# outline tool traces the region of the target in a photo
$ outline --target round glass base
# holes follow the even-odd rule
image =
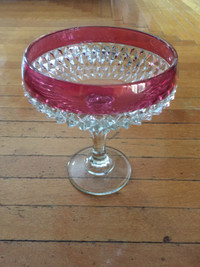
[[[95,175],[95,172],[88,170],[88,161],[91,156],[93,147],[89,147],[80,151],[74,155],[71,159],[68,164],[68,170],[69,178],[71,182],[75,187],[84,192],[88,194],[95,195],[106,195],[114,193],[118,191],[124,187],[128,181],[130,177],[131,173],[131,166],[126,156],[119,151],[110,147],[106,147],[106,151],[108,156],[112,162],[112,167],[109,168],[109,171],[105,171],[105,174],[102,174],[105,169],[105,165],[98,167],[98,171]]]

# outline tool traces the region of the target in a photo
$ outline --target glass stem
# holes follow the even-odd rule
[[[108,174],[114,167],[114,163],[112,159],[108,155],[106,152],[106,145],[105,147],[107,133],[104,133],[98,134],[94,132],[92,132],[93,143],[93,147],[92,152],[85,160],[85,164],[87,171],[91,174],[99,176]]]
[[[108,157],[108,155],[106,153],[106,141],[107,133],[99,134],[92,132],[93,144],[93,149],[92,154],[90,159],[98,165],[100,165],[105,162],[105,161]]]

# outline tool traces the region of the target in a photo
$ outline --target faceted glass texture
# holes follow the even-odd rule
[[[101,115],[108,114],[112,116],[147,108],[158,103],[163,100],[172,93],[176,86],[176,75],[177,55],[174,49],[166,42],[154,36],[144,33],[128,29],[108,27],[83,27],[81,28],[69,29],[47,35],[37,40],[31,44],[25,52],[22,65],[23,81],[26,90],[32,98],[55,109],[76,114]]]
[[[39,112],[46,114],[47,118],[56,119],[57,123],[67,123],[70,128],[77,126],[81,130],[87,130],[91,132],[96,132],[96,134],[107,133],[112,130],[117,130],[120,128],[124,128],[128,129],[132,125],[141,125],[143,120],[151,120],[153,115],[157,115],[161,114],[162,110],[170,105],[170,101],[174,99],[176,90],[175,88],[170,95],[163,100],[162,100],[157,104],[155,104],[147,108],[141,109],[131,112],[124,113],[116,115],[104,115],[98,116],[87,114],[78,114],[60,110],[60,109],[50,107],[46,104],[40,102],[36,99],[31,97],[24,87],[25,96],[29,98],[29,102],[34,105]]]
[[[33,66],[41,73],[52,78],[71,82],[100,85],[109,83],[112,84],[134,83],[133,82],[151,78],[163,72],[169,68],[169,64],[161,57],[153,53],[136,47],[128,46],[122,44],[106,43],[82,43],[84,44],[70,45],[52,50],[42,55],[33,62]],[[146,88],[141,86],[134,88],[136,94],[141,92]]]

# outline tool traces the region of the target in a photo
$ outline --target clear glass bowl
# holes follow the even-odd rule
[[[141,124],[142,120],[151,120],[152,115],[157,115],[161,113],[163,108],[169,106],[170,101],[174,98],[177,80],[177,53],[171,45],[157,37],[141,32],[124,28],[106,27],[82,27],[78,28],[68,29],[49,34],[38,39],[28,46],[25,52],[22,63],[22,75],[25,94],[38,111],[45,113],[48,118],[54,118],[59,123],[66,123],[71,127],[77,126],[82,130],[89,130],[93,138],[93,147],[85,148],[74,155],[68,164],[68,173],[70,180],[74,186],[87,193],[97,195],[111,194],[121,189],[127,182],[131,174],[131,166],[126,157],[120,152],[112,148],[106,148],[105,143],[107,133],[111,130],[116,130],[122,127],[127,128],[132,124]]]

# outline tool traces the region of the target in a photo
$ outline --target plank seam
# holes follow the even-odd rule
[[[90,208],[118,208],[137,209],[142,209],[140,210],[149,209],[165,209],[188,210],[200,210],[200,207],[168,207],[162,206],[158,207],[150,206],[119,206],[105,205],[107,206],[99,205],[96,206],[92,205],[59,205],[42,205],[34,204],[36,205],[18,204],[14,204],[16,205],[10,204],[0,204],[0,208],[3,207],[13,207],[11,208],[23,207],[42,208],[51,208],[67,207],[74,208],[72,207]]]
[[[156,241],[158,242],[148,241],[129,241],[113,240],[103,241],[97,240],[93,241],[85,240],[42,240],[16,239],[1,239],[0,242],[21,242],[40,243],[120,243],[139,244],[163,244],[168,245],[172,244],[179,245],[200,245],[200,242],[172,242],[174,241],[168,242],[162,242]]]
[[[67,180],[70,178],[66,177],[49,177],[45,176],[39,177],[22,177],[16,176],[18,177],[12,176],[8,177],[0,176],[0,179],[5,180],[13,179],[14,180],[52,180]],[[174,179],[166,178],[160,179],[154,178],[138,178],[140,179],[135,178],[131,178],[128,180],[137,181],[161,181],[169,182],[167,181],[182,182],[200,182],[200,179],[193,180],[187,179]]]
[[[87,137],[72,137],[56,136],[57,137],[51,136],[25,136],[27,135],[19,136],[8,136],[0,135],[0,137],[5,138],[10,138],[29,139],[27,138],[34,139],[85,139],[90,140],[93,138]],[[107,139],[110,140],[178,140],[182,141],[187,140],[200,140],[200,138],[139,138],[141,137],[135,138],[130,138],[116,137],[112,138],[113,137]]]
[[[153,124],[158,124],[162,125],[162,124],[166,125],[170,125],[172,124],[177,125],[181,124],[182,125],[196,125],[200,124],[200,122],[142,122],[142,124],[150,125]],[[7,119],[9,120],[0,120],[0,122],[6,123],[9,122],[13,122],[18,123],[25,122],[32,123],[30,122],[37,123],[42,123],[40,124],[47,123],[56,123],[56,121],[55,120],[49,121],[47,120],[49,119],[44,120],[45,121],[41,120],[40,121],[38,120],[11,120]],[[134,126],[138,126],[136,125],[132,125],[131,127]],[[76,128],[78,127],[74,128],[74,129],[78,129]],[[140,128],[142,126],[141,124]],[[66,122],[65,124],[67,125]],[[45,115],[44,118],[45,119]],[[69,129],[71,129],[70,127]]]

